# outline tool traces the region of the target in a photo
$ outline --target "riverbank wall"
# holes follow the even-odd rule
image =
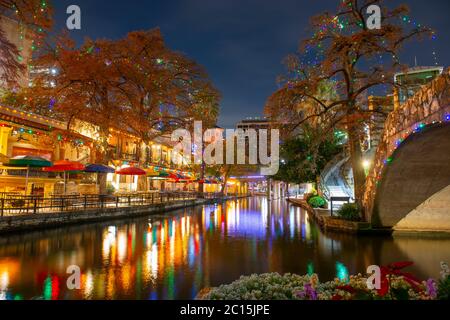
[[[302,207],[303,209],[307,210],[310,215],[316,222],[320,227],[323,231],[329,231],[353,234],[391,234],[393,230],[389,229],[373,229],[370,223],[366,222],[358,222],[348,221],[335,217],[331,217],[329,210],[321,209],[315,209],[310,206],[307,202],[302,199],[288,199],[289,202],[296,206]]]
[[[12,216],[0,218],[0,235],[4,234],[45,229],[71,225],[104,221],[159,214],[181,209],[209,204],[214,204],[236,199],[248,197],[249,196],[237,196],[212,199],[204,199],[178,200],[166,203],[141,206],[136,206],[116,208],[109,208],[63,212],[55,213],[39,214],[20,216]]]

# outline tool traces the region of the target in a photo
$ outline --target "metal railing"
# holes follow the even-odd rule
[[[19,216],[23,216],[37,214],[55,214],[65,212],[90,210],[93,209],[118,208],[124,208],[140,206],[146,206],[169,203],[186,200],[205,199],[218,199],[224,196],[216,193],[180,192],[160,192],[158,193],[147,193],[123,195],[75,195],[55,196],[48,198],[37,196],[21,196],[13,195],[0,198],[0,217]]]

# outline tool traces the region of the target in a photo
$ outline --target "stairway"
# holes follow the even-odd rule
[[[348,195],[342,186],[328,186],[329,191],[330,193],[330,197],[348,197]]]
[[[348,193],[346,192],[349,192],[343,188],[345,187],[339,186],[328,186],[328,189],[330,193],[330,198],[333,197],[349,197]],[[343,204],[347,203],[343,201],[333,201],[333,211],[335,212],[341,208]],[[329,204],[329,208],[331,209],[331,201]]]

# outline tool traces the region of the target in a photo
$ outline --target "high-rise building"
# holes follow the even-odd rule
[[[256,118],[247,118],[237,123],[236,128],[237,129],[241,129],[245,131],[249,129],[253,129],[257,130],[262,129],[270,129],[271,122],[270,121],[266,119]]]
[[[438,76],[442,74],[444,69],[443,67],[431,67],[421,66],[408,69],[407,72],[397,73],[394,78],[395,84],[399,86],[396,90],[395,98],[396,100],[396,108],[405,102],[410,98],[424,85],[430,82]]]

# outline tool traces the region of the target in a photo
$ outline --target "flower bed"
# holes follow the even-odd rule
[[[441,296],[448,297],[448,287],[442,286],[442,281],[450,282],[448,273],[439,284],[435,280],[431,279],[421,282],[409,273],[400,270],[412,264],[407,262],[393,264],[381,268],[381,289],[369,289],[367,283],[367,277],[360,274],[351,276],[345,281],[337,280],[321,283],[316,274],[303,276],[292,274],[281,275],[276,273],[246,276],[230,284],[203,291],[199,299],[210,300],[434,300]],[[439,289],[447,291],[440,294]]]

